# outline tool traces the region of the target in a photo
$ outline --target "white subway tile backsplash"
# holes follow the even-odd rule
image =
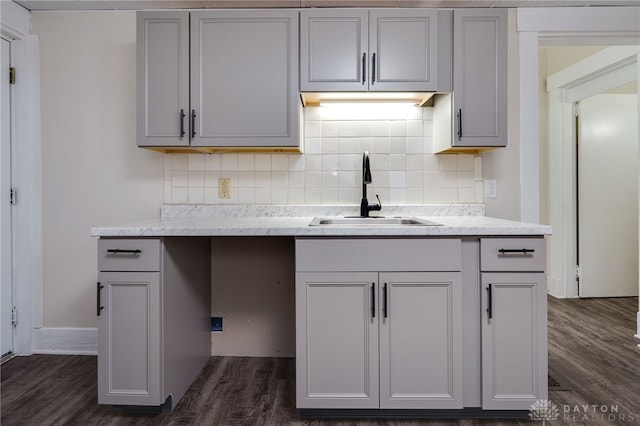
[[[243,171],[251,171],[255,170],[255,160],[254,162],[255,156],[252,154],[240,154],[238,157],[238,170]]]
[[[272,155],[271,162],[271,170],[278,171],[288,171],[289,166],[288,157],[287,155],[279,154],[275,155]]]
[[[305,107],[304,132],[304,154],[259,153],[187,154],[166,154],[164,158],[164,177],[163,190],[165,203],[220,204],[336,204],[359,205],[362,181],[362,153],[369,150],[373,181],[369,188],[368,197],[372,202],[378,194],[383,204],[483,203],[482,156],[470,154],[432,155],[433,107],[396,106],[392,109],[385,105],[359,106],[353,111],[337,105],[335,107]],[[231,178],[231,198],[218,198],[218,181],[220,177]]]
[[[318,171],[322,170],[322,156],[320,155],[306,155],[305,158],[305,171]]]
[[[457,156],[456,154],[457,160],[458,167],[457,165],[458,172],[459,171],[474,171],[475,164],[474,163],[474,157],[473,155],[465,154],[458,154]]]
[[[204,203],[204,187],[189,187],[188,190],[188,203],[193,204],[200,204]]]
[[[188,170],[191,171],[193,170],[198,171],[204,170],[204,156],[202,155],[189,155],[187,156],[188,166]]]
[[[304,156],[302,155],[290,155],[286,156],[288,159],[288,170],[291,171],[297,171],[299,172],[304,171]]]
[[[170,174],[171,174],[172,186],[175,187],[188,187],[188,171],[184,170],[172,170]]]
[[[339,132],[340,122],[338,121],[323,121],[322,124],[322,137],[325,138],[330,138],[337,137],[339,136]]]
[[[407,120],[394,120],[389,123],[389,137],[403,137],[407,136]]]
[[[407,187],[407,171],[389,171],[389,186],[393,189],[403,188],[403,189]]]
[[[458,171],[458,188],[475,188],[474,177],[475,175],[473,171]]]
[[[406,204],[407,202],[406,189],[402,188],[403,189],[397,188],[391,188],[390,191],[389,203],[392,204]]]
[[[188,155],[186,154],[171,154],[171,170],[177,170],[181,171],[188,170]]]
[[[234,154],[231,153],[227,154],[222,154],[221,157],[221,170],[237,170],[238,166],[238,154]]]
[[[211,154],[207,155],[204,155],[205,159],[205,170],[220,170],[221,166],[221,158],[220,154]]]
[[[447,154],[440,156],[440,169],[444,171],[457,171],[457,160],[456,155]]]

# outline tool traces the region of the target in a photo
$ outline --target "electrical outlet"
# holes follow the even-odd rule
[[[497,184],[496,180],[492,179],[488,179],[484,181],[484,197],[487,198],[497,198]]]
[[[218,332],[222,332],[223,330],[223,318],[221,317],[211,317],[211,331]]]
[[[229,178],[219,178],[218,183],[218,197],[221,198],[230,198],[231,196],[231,179]]]

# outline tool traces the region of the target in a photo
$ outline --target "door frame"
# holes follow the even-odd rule
[[[30,34],[31,13],[14,2],[1,1],[0,34],[11,42],[11,63],[17,69],[16,83],[12,88],[12,99],[11,103],[12,117],[11,128],[12,140],[13,182],[18,191],[17,204],[13,206],[13,240],[12,244],[13,266],[14,305],[17,311],[17,323],[14,336],[14,355],[31,355],[34,329],[42,327],[42,220],[40,115],[39,40],[37,35]]]
[[[577,256],[575,219],[577,210],[576,179],[576,169],[577,165],[575,141],[575,122],[574,103],[626,83],[638,80],[640,57],[640,46],[613,46],[605,49],[583,60],[552,75],[547,78],[547,90],[549,94],[549,124],[548,128],[549,144],[549,173],[550,219],[554,234],[550,239],[550,250],[553,254],[549,260],[549,291],[552,295],[560,297],[579,297],[576,276]]]

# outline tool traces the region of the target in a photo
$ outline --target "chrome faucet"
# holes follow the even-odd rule
[[[363,158],[363,172],[362,179],[363,177],[362,192],[362,197],[360,209],[360,217],[369,217],[369,211],[380,211],[382,206],[378,195],[376,195],[378,200],[378,204],[369,204],[367,197],[367,184],[372,183],[372,178],[371,174],[370,165],[369,155],[367,151],[364,151]]]

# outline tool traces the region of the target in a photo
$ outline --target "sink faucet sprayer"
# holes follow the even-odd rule
[[[380,211],[382,206],[378,195],[376,195],[378,200],[378,204],[369,204],[367,197],[367,184],[372,183],[372,178],[371,174],[370,165],[369,155],[367,151],[364,151],[363,158],[363,176],[362,193],[362,197],[360,209],[360,217],[369,217],[369,211]]]

